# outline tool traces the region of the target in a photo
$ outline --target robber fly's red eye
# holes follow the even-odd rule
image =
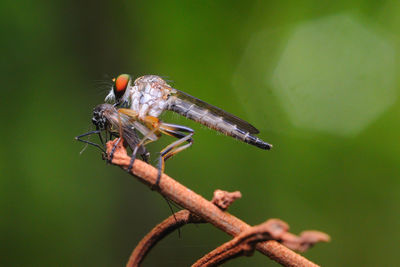
[[[131,78],[130,75],[126,74],[120,74],[115,80],[114,78],[114,83],[113,90],[114,88],[114,93],[117,99],[123,96]]]

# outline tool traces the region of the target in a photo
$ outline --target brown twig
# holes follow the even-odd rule
[[[162,239],[167,235],[182,226],[191,223],[204,223],[205,221],[198,217],[199,216],[194,215],[187,210],[182,210],[170,216],[151,230],[139,243],[136,247],[132,253],[128,262],[126,266],[129,267],[138,266],[143,260],[152,247],[153,247]]]
[[[289,227],[286,223],[278,219],[271,219],[260,225],[252,227],[250,229],[243,232],[230,241],[227,242],[217,248],[204,256],[191,266],[194,267],[207,266],[216,266],[236,257],[244,255],[245,256],[251,256],[255,249],[256,244],[263,241],[272,240],[278,240],[285,244],[288,242],[294,247],[298,248],[307,249],[316,243],[321,241],[328,242],[329,238],[326,234],[316,231],[308,231],[308,235],[298,237],[288,232]]]
[[[188,210],[227,233],[233,236],[237,236],[242,232],[250,229],[250,226],[241,220],[230,214],[221,210],[216,206],[191,190],[182,185],[163,173],[159,185],[156,190],[169,199]],[[286,247],[273,240],[256,244],[256,249],[269,257],[275,261],[285,266],[317,266],[317,265]],[[156,182],[158,170],[152,166],[140,160],[136,160],[131,171],[132,174],[139,178],[140,181],[151,187]],[[126,170],[130,163],[131,158],[127,154],[126,149],[120,144],[117,148],[112,159],[112,163]],[[107,142],[107,152],[111,151],[114,141]]]
[[[260,225],[249,228],[251,229],[246,230],[231,240],[225,243],[209,253],[204,256],[191,266],[194,267],[198,267],[202,266],[204,267],[221,265],[223,263],[229,260],[242,255],[250,256],[254,253],[255,247],[257,243],[271,239],[270,228],[271,228],[268,222],[267,222]]]
[[[282,244],[291,249],[296,251],[303,252],[307,250],[313,246],[317,243],[322,242],[329,242],[330,240],[330,236],[325,233],[318,231],[304,231],[298,236],[292,234],[288,232],[283,235],[285,236],[282,236]]]
[[[170,216],[155,227],[144,237],[134,249],[126,266],[131,267],[140,265],[143,260],[150,250],[153,247],[166,236],[175,230],[187,224],[196,223],[194,224],[202,223],[207,222],[199,217],[187,210],[182,210]],[[241,197],[241,195],[238,191],[230,193],[230,192],[219,190],[215,190],[212,202],[220,208],[220,209],[225,210],[237,199]]]

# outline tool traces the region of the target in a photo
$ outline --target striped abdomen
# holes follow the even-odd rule
[[[171,97],[168,102],[169,102],[167,109],[175,112],[179,114],[202,124],[210,128],[218,131],[227,135],[235,138],[244,142],[258,147],[264,149],[269,149],[273,146],[256,137],[252,135],[247,131],[239,128],[232,122],[225,120],[222,116],[215,113],[208,109],[200,107],[190,102],[180,99],[176,97]]]

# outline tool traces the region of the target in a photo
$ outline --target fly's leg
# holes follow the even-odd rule
[[[133,165],[136,159],[136,154],[139,147],[137,146],[136,146],[132,153],[131,158],[127,171],[130,172],[131,172],[131,171],[133,167]]]
[[[193,139],[190,137],[192,137],[194,133],[190,133],[184,137],[174,142],[163,149],[160,153],[158,167],[158,172],[157,179],[155,185],[156,186],[158,187],[161,178],[161,174],[164,172],[165,166],[165,161],[170,158],[174,155],[180,152],[189,147],[193,144]],[[182,146],[180,146],[183,142],[187,142],[189,143]]]
[[[159,122],[158,118],[150,116],[146,116],[144,121],[147,124],[150,129],[150,127],[154,128],[152,129],[145,135],[144,136],[139,143],[138,143],[133,151],[131,158],[130,163],[127,170],[129,173],[132,170],[134,162],[135,161],[137,152],[140,147],[141,146],[157,140],[158,140],[158,136],[157,139],[150,139],[151,136],[154,137],[154,134],[160,130],[158,128]],[[144,155],[146,155],[146,159],[145,161],[147,162],[149,153],[148,152]]]
[[[113,158],[113,156],[118,145],[120,143],[122,139],[122,137],[119,137],[117,141],[114,144],[108,158],[108,161],[110,164]]]
[[[162,133],[175,137],[180,139],[172,143],[163,149],[160,153],[158,167],[158,174],[155,186],[158,187],[161,177],[161,175],[164,171],[165,167],[165,161],[173,156],[178,153],[189,147],[194,143],[192,138],[194,131],[190,128],[183,126],[173,124],[161,123],[159,129]],[[180,146],[180,145],[187,141],[187,144]]]

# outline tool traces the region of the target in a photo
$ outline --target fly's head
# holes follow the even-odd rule
[[[132,80],[131,76],[127,74],[122,74],[115,78],[113,80],[113,84],[111,89],[105,100],[110,102],[115,101],[115,105],[120,105],[124,106],[127,104],[128,100],[128,89]]]

